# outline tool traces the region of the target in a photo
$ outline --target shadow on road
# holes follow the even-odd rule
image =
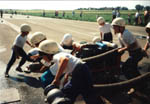
[[[42,85],[40,81],[33,77],[21,75],[17,75],[20,77],[16,77],[10,76],[10,79],[18,82],[24,82],[28,85],[35,88],[39,88],[43,86]]]

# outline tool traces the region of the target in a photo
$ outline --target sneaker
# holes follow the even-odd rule
[[[8,78],[9,76],[9,74],[7,73],[5,73],[5,77]]]
[[[18,67],[17,66],[16,71],[23,72],[21,68],[22,67]]]

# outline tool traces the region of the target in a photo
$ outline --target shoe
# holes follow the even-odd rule
[[[5,77],[8,78],[9,78],[9,74],[7,73],[5,73]]]
[[[21,68],[22,67],[18,67],[17,66],[16,71],[23,72]]]

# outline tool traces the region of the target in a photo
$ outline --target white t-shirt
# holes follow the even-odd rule
[[[112,15],[116,15],[116,11],[114,9],[112,12]]]
[[[61,52],[53,56],[53,58],[52,62],[54,62],[54,63],[50,68],[49,70],[51,71],[53,75],[56,75],[56,73],[59,67],[59,62],[62,56],[63,57],[67,57],[69,60],[66,68],[64,73],[68,73],[68,74],[72,73],[72,72],[75,68],[77,64],[81,62],[82,61],[78,58],[77,58],[74,56],[68,53],[64,52]]]
[[[103,26],[99,26],[99,27],[100,32],[102,32],[102,38],[103,38],[105,33],[107,33],[111,32],[111,30],[112,26],[108,23],[104,23],[106,24]]]
[[[140,12],[136,12],[135,16],[136,18],[139,17],[140,14],[138,13]]]
[[[23,48],[24,45],[27,39],[27,36],[22,37],[20,34],[18,35],[17,36],[13,44],[14,45],[19,46],[17,47]]]
[[[38,54],[39,54],[39,48],[34,48],[30,50],[29,49],[28,54],[31,54],[32,56]]]
[[[136,43],[136,44],[134,48],[128,50],[132,51],[135,50],[139,48],[141,48],[138,42],[135,37],[130,33],[132,32],[129,32],[126,28],[123,33],[123,35],[119,34],[118,35],[119,40],[120,44],[124,47],[124,46],[128,46],[134,43],[135,41]]]

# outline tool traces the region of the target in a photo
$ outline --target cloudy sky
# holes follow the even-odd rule
[[[119,6],[123,7],[124,6],[129,8],[130,9],[135,9],[135,5],[139,4],[145,6],[150,6],[150,0],[93,0],[95,1],[91,0],[81,0],[83,1],[79,0],[75,0],[77,1],[73,0],[74,1],[67,0],[60,1],[56,0],[55,1],[45,0],[44,1],[34,0],[30,1],[30,0],[25,1],[21,0],[16,1],[12,0],[7,0],[3,1],[4,0],[0,1],[0,9],[40,9],[57,10],[71,10],[79,8],[84,8],[93,7],[97,8],[102,7],[115,7]]]

